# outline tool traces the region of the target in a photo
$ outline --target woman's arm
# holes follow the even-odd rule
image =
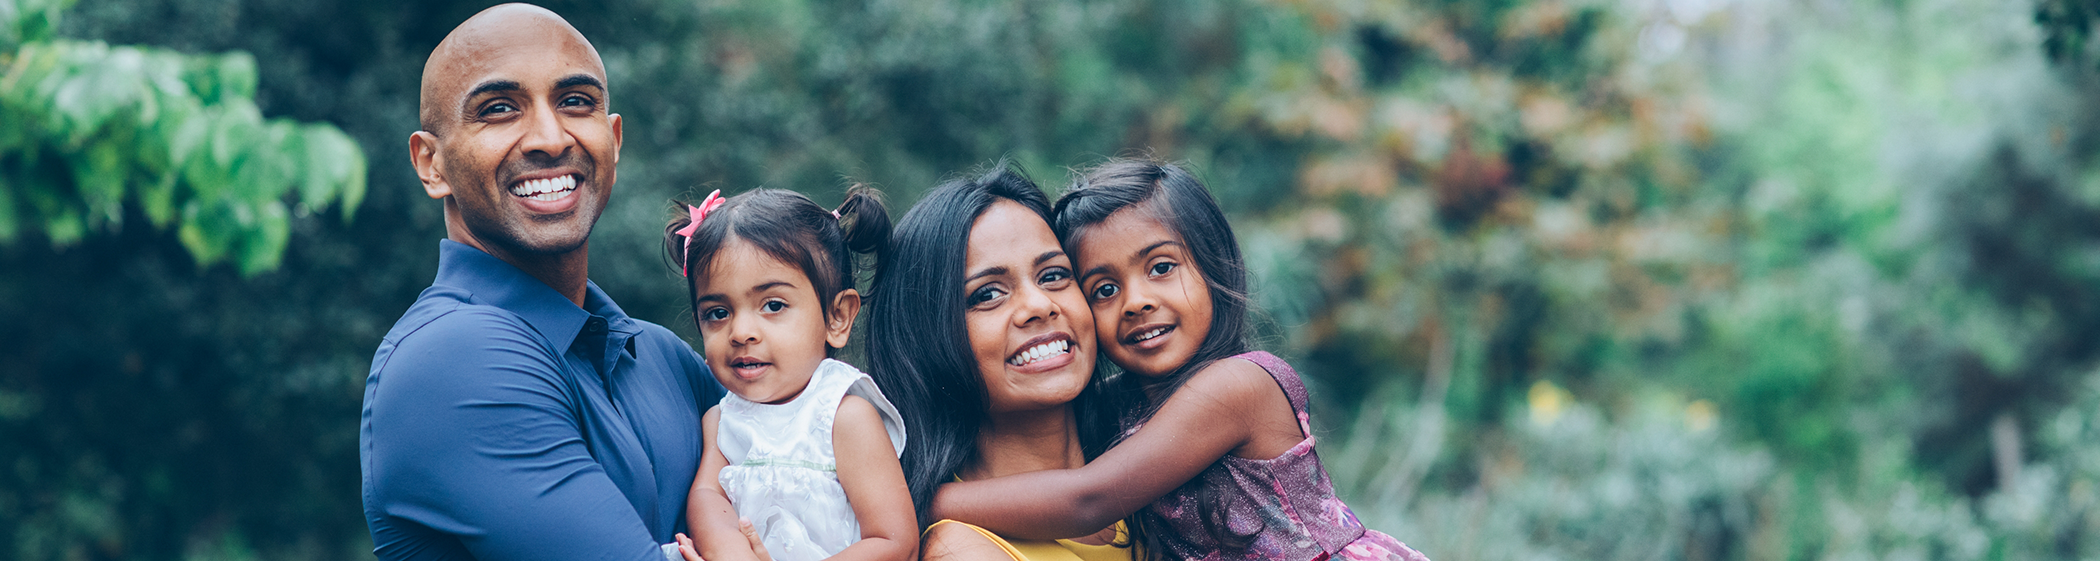
[[[1251,441],[1265,416],[1290,413],[1289,405],[1275,381],[1259,366],[1242,359],[1227,359],[1208,366],[1185,383],[1138,432],[1082,468],[1039,471],[992,479],[944,484],[937,493],[932,510],[937,517],[968,522],[1004,536],[1028,539],[1051,539],[1089,534],[1114,523],[1189,481],[1213,463]],[[1266,410],[1281,406],[1281,412]]]
[[[703,454],[700,466],[689,494],[686,514],[688,527],[692,533],[701,558],[711,561],[733,561],[757,559],[745,535],[739,528],[739,518],[720,485],[718,477],[720,470],[728,465],[726,458],[718,449],[717,431],[721,410],[718,406],[709,410],[702,418]]]
[[[918,551],[918,524],[908,488],[893,444],[884,428],[883,420],[875,407],[860,396],[848,394],[842,399],[834,421],[832,438],[838,478],[857,519],[862,539],[829,558],[835,560],[884,560],[901,561],[914,558]]]

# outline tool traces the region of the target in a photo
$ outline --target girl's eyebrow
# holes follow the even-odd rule
[[[780,280],[771,280],[755,286],[749,291],[752,293],[758,293],[780,287],[791,288],[796,286],[789,282]]]
[[[1148,245],[1134,253],[1132,258],[1133,262],[1137,261],[1141,261],[1143,257],[1162,247],[1170,245],[1183,245],[1179,242],[1171,239],[1164,239]]]

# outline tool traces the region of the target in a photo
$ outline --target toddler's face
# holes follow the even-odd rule
[[[793,399],[803,390],[826,353],[827,331],[823,307],[809,279],[795,266],[780,261],[742,240],[733,240],[716,253],[706,272],[694,279],[697,321],[703,339],[704,357],[717,380],[730,391],[747,400],[763,403],[780,403]]]
[[[1213,315],[1209,290],[1180,236],[1152,215],[1146,206],[1136,205],[1116,211],[1084,232],[1076,249],[1081,286],[1091,307],[1102,351],[1111,361],[1130,372],[1149,377],[1166,375],[1189,362],[1207,335]]]

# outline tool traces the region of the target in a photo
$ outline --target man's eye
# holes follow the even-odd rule
[[[593,100],[585,96],[579,95],[571,95],[562,99],[559,105],[564,107],[581,106],[587,107],[594,105]]]
[[[774,300],[763,303],[761,309],[766,312],[771,313],[778,312],[786,308],[786,303],[778,300]]]
[[[726,308],[718,307],[714,307],[703,311],[701,315],[702,319],[706,321],[720,321],[726,319],[729,315]]]
[[[1172,262],[1160,262],[1153,265],[1151,268],[1150,274],[1154,276],[1163,275],[1175,268],[1177,265]]]
[[[1092,295],[1092,299],[1099,301],[1106,300],[1114,297],[1120,293],[1120,288],[1116,285],[1112,283],[1103,283],[1095,288]]]
[[[503,102],[497,102],[484,107],[480,113],[481,116],[490,116],[518,111],[516,107],[509,103]]]

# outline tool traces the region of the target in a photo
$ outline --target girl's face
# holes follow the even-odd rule
[[[780,403],[793,399],[803,390],[826,353],[826,346],[843,347],[849,335],[854,309],[847,309],[844,300],[858,298],[852,290],[843,291],[833,304],[837,306],[828,323],[812,283],[799,268],[776,259],[741,239],[732,238],[717,252],[705,273],[694,278],[697,321],[702,336],[705,359],[717,380],[730,391],[747,400],[763,403]]]
[[[1212,318],[1212,303],[1209,289],[1181,237],[1150,213],[1143,205],[1135,205],[1114,212],[1101,222],[1086,228],[1076,247],[1080,280],[1094,317],[1095,330],[1107,358],[1127,371],[1150,377],[1167,375],[1189,362],[1208,333]]]
[[[1094,326],[1072,274],[1070,262],[1045,221],[1022,204],[999,199],[973,222],[966,252],[965,278],[966,319],[970,343],[989,396],[989,412],[995,414],[1063,407],[1079,394],[1090,378],[1094,364]]]

